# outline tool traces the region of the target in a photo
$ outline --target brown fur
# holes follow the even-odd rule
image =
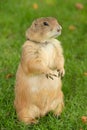
[[[31,26],[26,32],[26,36],[29,40],[26,41],[23,46],[22,54],[20,63],[17,72],[16,76],[15,93],[15,100],[14,102],[16,110],[19,120],[20,120],[28,124],[29,123],[36,123],[36,117],[44,116],[47,112],[52,111],[53,111],[56,116],[60,115],[62,111],[62,109],[64,105],[63,98],[63,94],[61,88],[62,84],[61,81],[61,77],[58,76],[58,73],[63,76],[65,72],[64,71],[64,60],[62,48],[60,42],[56,39],[54,38],[59,35],[60,35],[61,31],[61,26],[60,26],[55,18],[47,17],[49,18],[41,18],[34,21]],[[44,25],[44,23],[45,21],[47,25]],[[59,72],[56,71],[59,70]]]

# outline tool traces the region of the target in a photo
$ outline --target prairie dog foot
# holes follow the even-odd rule
[[[38,122],[38,120],[36,119],[31,119],[33,118],[30,119],[26,118],[28,119],[24,118],[23,121],[23,123],[24,121],[26,125],[31,124],[37,124]]]
[[[58,106],[54,112],[54,115],[58,117],[60,116],[64,107],[64,103],[62,101]]]
[[[60,116],[64,107],[63,92],[61,90],[58,95],[58,100],[59,98],[58,104],[54,111],[54,115],[58,117],[59,116]]]
[[[30,106],[30,107],[22,109],[18,114],[18,117],[20,121],[25,122],[25,124],[37,124],[38,123],[38,119],[40,115],[39,108],[33,105]]]

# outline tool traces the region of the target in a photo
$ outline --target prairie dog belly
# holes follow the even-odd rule
[[[29,77],[28,84],[29,84],[29,88],[31,100],[31,102],[37,106],[43,111],[43,116],[47,111],[52,110],[53,110],[54,106],[56,108],[58,104],[57,105],[58,99],[58,93],[61,88],[61,79],[57,77],[54,77],[53,81],[52,79],[47,79],[45,75],[37,75],[39,76],[35,76]]]
[[[49,91],[53,89],[57,90],[56,89],[60,86],[60,78],[56,77],[55,76],[53,80],[49,78],[48,80],[45,75],[38,75],[40,76],[35,76],[29,77],[28,83],[29,81],[29,86],[32,86],[29,88],[32,92],[36,92],[44,89],[46,90],[50,90]]]

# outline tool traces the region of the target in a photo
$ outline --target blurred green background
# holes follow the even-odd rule
[[[85,122],[82,117],[84,116],[87,118],[87,0],[0,0],[0,130],[87,130],[87,120],[86,118]],[[58,39],[62,42],[62,46],[64,50],[65,64],[66,75],[65,76],[63,80],[63,90],[65,98],[64,97],[65,103],[65,108],[60,118],[61,119],[59,119],[55,117],[50,113],[46,116],[40,119],[38,124],[34,125],[26,125],[18,121],[16,115],[15,110],[13,105],[14,97],[14,92],[15,76],[20,59],[21,52],[21,48],[24,42],[26,41],[25,34],[26,29],[30,26],[33,20],[40,17],[48,17],[46,16],[51,16],[56,18],[58,20],[62,27],[62,34]]]

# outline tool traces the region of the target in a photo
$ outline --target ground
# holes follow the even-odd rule
[[[33,1],[27,0],[20,0],[22,1],[14,0],[4,0],[0,1],[0,130],[87,130],[87,121],[86,123],[82,120],[82,116],[87,116],[87,1],[85,0],[42,0],[44,1],[38,0],[31,0]],[[44,117],[40,119],[39,118],[39,123],[35,125],[26,125],[18,121],[17,118],[15,110],[13,105],[14,97],[14,92],[15,76],[20,59],[21,52],[21,48],[23,44],[26,39],[25,36],[25,32],[26,30],[30,25],[33,20],[39,17],[45,17],[47,16],[51,16],[56,17],[59,22],[62,26],[62,35],[58,39],[62,42],[62,46],[64,50],[65,64],[65,66],[66,74],[63,80],[63,88],[62,88],[64,93],[65,107],[63,112],[60,118],[57,118],[50,113]]]

